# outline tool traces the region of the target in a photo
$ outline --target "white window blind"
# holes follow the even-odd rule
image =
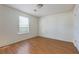
[[[29,31],[29,21],[28,17],[20,16],[19,17],[19,34],[22,34],[30,32]]]

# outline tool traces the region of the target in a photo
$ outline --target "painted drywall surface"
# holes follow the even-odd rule
[[[17,42],[22,40],[27,39],[32,37],[37,36],[37,21],[38,21],[36,17],[26,14],[25,14],[14,9],[10,8],[0,5],[0,47],[3,46]],[[18,26],[19,16],[24,16],[29,17],[30,25],[30,32],[25,34],[17,34],[18,32]]]
[[[39,23],[39,35],[42,36],[50,38],[57,39],[65,41],[72,42],[73,40],[73,25],[72,12],[68,12],[59,14],[53,15],[51,15],[43,17],[40,18]]]
[[[78,50],[79,52],[79,5],[76,5],[74,9],[74,14],[73,12],[74,20],[74,44]]]

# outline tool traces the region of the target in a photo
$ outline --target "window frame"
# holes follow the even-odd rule
[[[30,30],[29,29],[30,28],[29,25],[30,21],[29,23],[29,17],[23,16],[19,16],[18,27],[18,34],[25,34],[29,33]],[[20,29],[21,28],[20,25],[20,17],[27,18],[28,20],[28,26],[24,27],[27,28],[28,28],[28,30],[27,32],[21,32]]]

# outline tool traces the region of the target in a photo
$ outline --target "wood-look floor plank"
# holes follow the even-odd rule
[[[36,37],[34,38],[28,39],[17,43],[13,44],[3,47],[0,48],[0,54],[77,54],[78,52],[76,48],[74,47],[73,43],[69,42],[66,42],[53,39],[46,38],[40,37]]]

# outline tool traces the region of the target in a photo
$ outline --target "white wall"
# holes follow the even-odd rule
[[[67,12],[59,14],[51,15],[43,17],[40,18],[39,23],[39,35],[42,36],[49,38],[57,39],[70,42],[73,42],[73,21],[72,16],[73,18],[72,14],[72,10],[71,12]]]
[[[73,15],[74,17],[74,44],[77,48],[79,52],[79,5],[76,5],[74,11]]]
[[[37,25],[38,27],[37,22],[38,21],[36,17],[26,14],[25,14],[14,9],[10,8],[0,5],[0,47],[3,46],[17,42],[22,40],[27,39],[32,37],[37,36]],[[19,16],[24,16],[29,17],[30,23],[30,33],[24,34],[19,34],[21,35],[17,34],[18,32],[18,26]]]

